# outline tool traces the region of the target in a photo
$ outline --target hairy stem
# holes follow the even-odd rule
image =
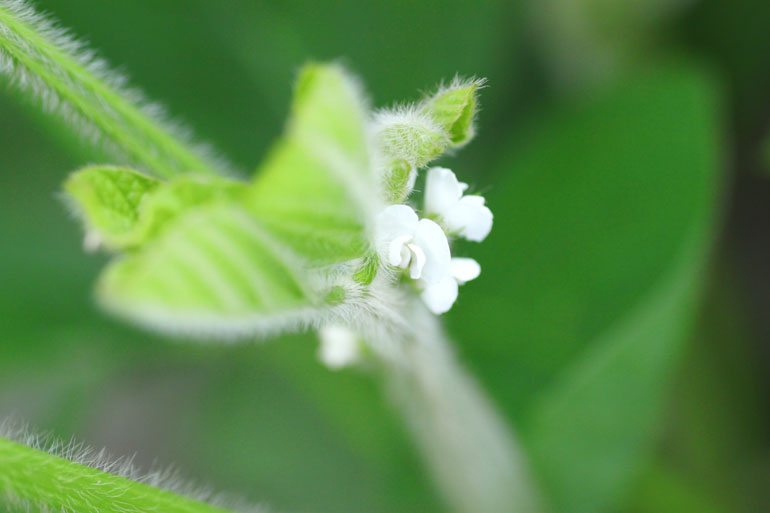
[[[150,512],[177,513],[228,513],[223,509],[190,499],[162,489],[134,481],[64,459],[0,437],[0,497],[4,497],[9,501],[29,505],[44,511],[75,511],[79,513],[146,513]]]
[[[19,0],[0,0],[0,73],[9,75],[12,83],[20,89],[37,97],[48,110],[71,122],[85,138],[112,153],[124,163],[135,165],[161,177],[167,177],[186,172],[211,173],[225,173],[221,163],[207,156],[205,148],[192,145],[186,139],[184,131],[162,120],[158,106],[146,104],[138,92],[122,87],[124,80],[115,74],[63,31]]]
[[[394,340],[372,340],[371,347],[383,365],[388,388],[401,411],[438,486],[455,510],[462,513],[530,513],[543,510],[541,500],[529,475],[526,463],[511,433],[476,383],[457,362],[436,318],[419,305],[414,305],[407,318],[413,327],[408,335],[394,335],[399,349],[393,352]]]

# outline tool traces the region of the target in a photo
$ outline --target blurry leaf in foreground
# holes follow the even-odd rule
[[[716,131],[716,93],[707,75],[688,68],[663,67],[639,74],[598,100],[560,112],[512,149],[512,158],[502,167],[506,176],[488,200],[499,221],[486,243],[475,251],[484,271],[480,279],[469,285],[452,321],[470,359],[519,427],[544,487],[556,511],[606,511],[621,497],[635,475],[653,437],[667,380],[687,337],[714,225],[720,146]]]
[[[98,286],[98,298],[107,309],[142,324],[165,332],[224,337],[248,337],[301,328],[327,314],[331,287],[312,274],[319,265],[338,264],[362,255],[367,248],[364,232],[367,211],[376,205],[365,137],[365,106],[355,81],[338,65],[309,64],[303,69],[296,87],[294,104],[286,135],[281,139],[252,184],[184,178],[162,184],[132,211],[138,222],[125,234],[140,246],[114,260],[103,273]],[[74,178],[92,175],[79,172]],[[132,184],[141,175],[132,174]],[[110,200],[123,199],[118,193]]]

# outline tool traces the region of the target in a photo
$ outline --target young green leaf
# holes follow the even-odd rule
[[[257,219],[234,201],[221,200],[187,209],[173,220],[166,229],[139,249],[116,260],[104,271],[97,288],[98,298],[108,309],[154,328],[186,334],[234,336],[248,336],[257,332],[266,333],[311,322],[316,308],[321,306],[321,296],[310,290],[309,278],[302,261],[285,249]]]
[[[478,110],[477,99],[478,89],[484,86],[486,80],[480,79],[463,80],[456,78],[450,85],[441,87],[437,93],[423,101],[421,108],[422,112],[429,114],[448,134],[451,147],[458,147],[466,144],[475,136],[475,117]]]
[[[246,188],[244,183],[208,175],[183,174],[165,183],[131,169],[108,166],[88,166],[72,174],[65,183],[64,188],[76,212],[83,218],[87,233],[86,240],[105,244],[107,248],[115,250],[135,248],[155,237],[188,208],[223,198],[234,198]]]
[[[65,183],[64,188],[78,214],[83,218],[87,233],[94,234],[109,247],[118,248],[123,246],[122,240],[135,226],[139,215],[140,203],[161,183],[155,179],[130,169],[110,166],[90,166],[79,170],[71,175]]]
[[[172,224],[173,220],[184,213],[187,209],[219,200],[237,200],[244,192],[246,185],[241,182],[208,175],[187,174],[172,178],[169,182],[163,183],[146,196],[139,209],[138,218],[131,231],[125,234],[124,241],[125,246],[136,247],[158,236],[161,232]]]
[[[107,308],[140,322],[163,330],[193,334],[246,336],[317,323],[331,307],[346,300],[345,290],[329,283],[314,267],[341,263],[364,256],[368,250],[367,221],[378,204],[369,161],[363,100],[353,80],[339,66],[309,65],[301,74],[287,132],[269,157],[262,171],[251,184],[188,175],[158,187],[143,203],[132,235],[143,244],[108,266],[98,285],[98,297]]]
[[[309,64],[302,71],[296,87],[291,116],[286,133],[273,150],[257,173],[246,202],[248,208],[276,237],[310,262],[318,264],[333,264],[363,256],[368,248],[367,228],[370,220],[379,209],[380,201],[371,166],[366,136],[366,105],[357,83],[338,65]]]

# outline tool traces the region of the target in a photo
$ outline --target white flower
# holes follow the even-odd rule
[[[412,279],[421,279],[428,283],[436,283],[448,273],[451,258],[448,241],[442,228],[436,222],[426,219],[420,220],[414,210],[406,205],[392,205],[385,208],[377,217],[375,224],[377,250],[388,265],[403,269],[409,269],[409,274]]]
[[[486,238],[492,227],[493,216],[489,208],[485,206],[485,201],[482,196],[474,195],[462,195],[469,185],[458,181],[454,173],[446,168],[435,167],[428,170],[425,195],[425,214],[439,216],[442,222],[450,233],[456,233],[469,240],[479,242]]]
[[[478,277],[481,270],[480,266],[474,259],[468,258],[452,258],[449,271],[440,281],[430,284],[422,282],[419,284],[424,287],[421,295],[422,299],[431,311],[436,314],[441,314],[447,312],[453,305],[458,295],[458,286],[463,284]]]
[[[360,359],[360,343],[358,335],[347,327],[333,324],[321,327],[318,332],[320,343],[318,354],[319,359],[330,369],[335,370],[357,363]]]

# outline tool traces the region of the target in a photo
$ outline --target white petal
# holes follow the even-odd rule
[[[390,255],[391,244],[394,239],[407,235],[411,235],[415,232],[419,220],[417,215],[412,208],[406,205],[390,205],[378,214],[375,220],[375,238],[378,250],[383,257],[389,259]]]
[[[485,205],[485,198],[481,196],[477,195],[468,195],[463,197],[459,202],[469,205],[480,207]]]
[[[457,204],[462,195],[463,189],[452,171],[445,168],[436,167],[428,169],[425,194],[425,211],[428,215],[433,214],[442,216]]]
[[[441,314],[446,312],[451,308],[458,296],[458,283],[453,277],[447,275],[437,283],[428,284],[421,294],[423,301],[432,312],[436,314]]]
[[[409,266],[410,270],[410,277],[413,279],[417,279],[421,278],[423,270],[426,260],[426,256],[422,249],[416,244],[411,243],[407,246],[409,251],[411,252],[411,262]]]
[[[413,242],[421,248],[425,255],[425,262],[422,272],[421,278],[430,284],[438,281],[448,274],[451,256],[448,241],[442,228],[432,220],[424,219],[419,221],[417,229],[415,233]]]
[[[489,208],[483,205],[483,198],[479,196],[465,196],[443,218],[448,229],[452,232],[457,232],[463,237],[471,241],[480,242],[488,235],[492,227],[493,221],[493,216]]]
[[[409,264],[411,254],[406,244],[413,239],[411,235],[400,235],[392,240],[389,245],[387,254],[388,256],[388,263],[393,266],[402,268],[406,268]]]
[[[481,271],[480,265],[473,258],[452,258],[450,264],[450,273],[457,281],[459,285],[461,285],[478,277]]]
[[[338,369],[355,363],[360,359],[359,342],[357,334],[344,326],[336,325],[327,325],[318,330],[320,345],[318,355],[320,360],[331,369]]]

